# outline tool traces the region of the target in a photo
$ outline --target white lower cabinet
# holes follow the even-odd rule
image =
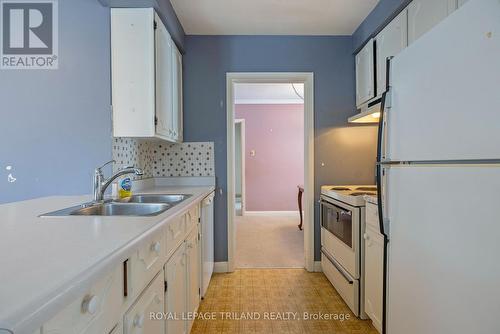
[[[177,334],[186,333],[187,329],[186,322],[184,319],[186,310],[187,298],[187,268],[185,246],[183,243],[167,262],[165,266],[165,285],[166,289],[165,296],[165,311],[167,315],[166,328],[166,334]]]
[[[201,236],[199,232],[200,203],[195,203],[186,212],[171,219],[166,226],[147,237],[131,251],[127,259],[113,270],[99,279],[72,302],[61,309],[59,313],[40,327],[34,334],[189,334],[193,323],[193,313],[198,310],[200,298],[200,277],[201,267],[200,252]]]
[[[153,334],[164,333],[165,329],[165,322],[161,320],[164,310],[164,289],[163,272],[160,272],[147,288],[142,293],[139,298],[124,316],[124,334]],[[155,316],[151,315],[160,315],[160,320]]]
[[[57,315],[42,326],[40,332],[44,334],[96,334],[109,333],[114,328],[121,313],[121,306],[123,301],[122,294],[122,287],[123,279],[121,267],[117,267],[114,271],[106,275],[98,281],[84,293],[70,304],[63,308]]]
[[[372,321],[375,328],[382,334],[383,299],[383,270],[384,248],[384,236],[370,226],[367,225],[366,230],[364,235],[365,243],[365,311]]]
[[[201,286],[200,283],[200,244],[198,226],[196,225],[186,240],[187,271],[187,278],[188,282],[187,287],[187,308],[188,316],[187,331],[189,334],[193,323],[192,314],[197,311],[200,301]]]

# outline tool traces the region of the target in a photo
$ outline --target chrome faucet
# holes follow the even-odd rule
[[[111,163],[115,163],[115,160],[112,160],[95,169],[94,173],[93,186],[94,201],[99,202],[103,200],[105,191],[114,180],[119,177],[126,174],[134,174],[139,176],[144,174],[141,169],[133,167],[126,167],[113,174],[109,179],[105,180],[102,170],[105,166]]]

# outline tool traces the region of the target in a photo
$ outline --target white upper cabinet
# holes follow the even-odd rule
[[[182,66],[178,69],[179,58],[182,58],[160,18],[152,8],[111,8],[112,92],[113,116],[113,136],[118,137],[130,137],[149,138],[154,137],[174,142],[182,141],[182,112],[179,112],[179,106],[183,103],[177,99],[182,99],[182,85],[177,84],[182,74]]]
[[[183,90],[182,71],[183,67],[182,60],[182,56],[180,52],[173,42],[172,53],[173,67],[172,71],[173,75],[173,121],[174,128],[173,133],[176,141],[182,142],[183,138]]]
[[[454,11],[457,7],[457,0],[413,0],[408,7],[408,42],[411,44]]]
[[[156,117],[155,121],[156,125],[156,132],[162,136],[171,139],[174,137],[173,133],[174,129],[173,92],[174,85],[173,78],[173,42],[170,35],[158,16],[155,13],[155,23],[156,29],[155,36],[156,46],[155,51],[156,79]]]
[[[407,10],[405,9],[375,37],[376,53],[376,77],[377,97],[381,96],[386,89],[386,63],[388,57],[395,56],[406,47],[407,47],[408,43],[407,18]]]
[[[368,101],[375,96],[374,57],[374,45],[373,40],[370,40],[356,56],[355,58],[356,68],[356,105],[359,107]]]

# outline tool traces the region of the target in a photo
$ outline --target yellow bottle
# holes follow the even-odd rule
[[[118,194],[119,198],[131,197],[132,193],[131,189],[132,185],[132,181],[130,177],[125,177],[118,181]]]

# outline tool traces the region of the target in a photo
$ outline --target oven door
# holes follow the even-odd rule
[[[322,246],[334,257],[336,261],[356,279],[359,279],[360,275],[359,251],[360,249],[360,209],[324,196],[321,196],[321,215],[320,215],[322,230],[321,236]]]

